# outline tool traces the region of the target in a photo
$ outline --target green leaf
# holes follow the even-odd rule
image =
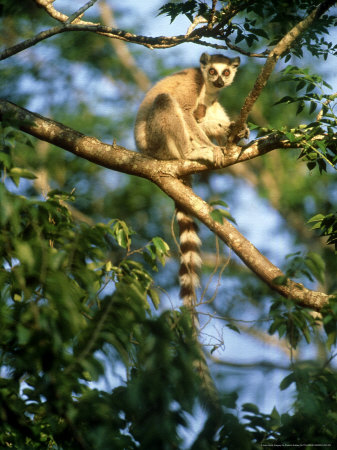
[[[293,97],[288,96],[284,96],[284,97],[280,99],[280,100],[275,103],[274,102],[274,106],[279,104],[286,103],[292,103],[296,101]]]
[[[319,147],[323,154],[327,154],[326,153],[327,150],[325,142],[317,140],[316,143],[318,147]]]
[[[167,243],[160,237],[154,237],[152,240],[153,243],[158,253],[161,253],[165,255],[168,255],[170,249]]]
[[[149,289],[148,293],[152,302],[152,303],[157,311],[160,303],[160,298],[156,289]]]
[[[259,409],[256,404],[250,403],[246,403],[242,405],[242,410],[246,412],[250,412],[254,414],[259,414]]]
[[[316,253],[312,252],[308,252],[308,253],[304,261],[306,265],[317,280],[322,284],[324,284],[325,278],[325,263],[321,256]]]
[[[220,210],[216,209],[214,209],[214,210],[210,212],[210,216],[211,216],[213,220],[221,224],[223,223],[223,216]]]
[[[240,331],[238,327],[232,324],[226,324],[226,328],[227,327],[232,330],[238,333],[239,335],[240,333]]]
[[[75,196],[71,193],[66,192],[58,189],[55,189],[48,192],[47,197],[51,199],[54,199],[66,201],[73,201],[75,200]]]
[[[211,217],[217,222],[222,224],[223,222],[223,218],[225,218],[230,221],[236,224],[236,222],[235,220],[229,212],[229,211],[222,209],[214,209],[210,214]],[[217,204],[227,207],[227,205],[225,202],[221,201],[214,201],[213,204]]]
[[[312,101],[311,103],[310,101],[310,105],[309,114],[311,114],[316,110],[317,106],[317,104],[316,103]]]
[[[305,339],[308,345],[311,341],[311,337],[310,332],[308,327],[302,327],[301,330]]]
[[[322,214],[318,214],[309,219],[308,223],[314,222],[318,222],[318,221],[320,222],[326,217]]]
[[[124,221],[118,220],[116,220],[112,228],[112,234],[115,238],[119,246],[123,248],[128,249],[130,248],[131,242],[130,235],[133,234],[132,230],[128,227]]]
[[[24,242],[17,241],[15,245],[17,258],[24,264],[25,264],[30,268],[34,267],[35,260],[34,253],[32,248],[28,243]]]
[[[283,379],[280,384],[280,389],[283,390],[287,389],[292,383],[296,381],[294,373],[291,373]]]
[[[0,162],[2,162],[3,166],[7,168],[8,169],[10,168],[12,163],[10,155],[7,154],[3,152],[0,152]]]
[[[288,139],[291,143],[295,142],[299,140],[298,137],[296,137],[294,133],[288,132],[285,133],[285,134]]]
[[[12,177],[16,177],[30,179],[35,179],[37,178],[35,174],[25,169],[14,167],[9,171],[9,175]]]
[[[276,277],[272,280],[274,284],[279,286],[284,285],[286,285],[288,280],[288,277],[286,275],[283,275]]]
[[[297,108],[296,113],[296,115],[300,114],[304,109],[305,105],[304,101],[300,101]]]
[[[212,206],[218,205],[220,206],[224,206],[222,207],[227,208],[230,206],[227,203],[221,200],[214,200],[216,201],[211,201],[209,204]]]
[[[260,129],[260,126],[250,122],[247,123],[250,130]]]

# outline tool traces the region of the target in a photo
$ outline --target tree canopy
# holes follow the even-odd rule
[[[0,82],[0,440],[1,448],[74,449],[258,449],[280,445],[310,449],[317,445],[334,446],[337,442],[337,375],[335,357],[337,330],[337,237],[336,54],[336,6],[334,1],[308,0],[154,1],[142,6],[132,0],[118,6],[111,0],[74,1],[30,0],[19,2],[0,0],[1,37]],[[205,51],[240,56],[243,61],[233,85],[223,90],[220,100],[234,121],[222,167],[197,161],[158,161],[135,152],[132,127],[141,98],[153,82],[183,67],[196,65],[201,52]],[[199,221],[202,241],[203,272],[197,307],[201,324],[200,336],[216,386],[220,411],[208,407],[202,393],[202,379],[195,362],[203,358],[192,331],[190,313],[183,308],[178,297],[178,259],[173,201],[180,204]],[[250,140],[237,142],[236,136],[248,122],[251,132]],[[185,185],[180,178],[194,173],[193,189]]]

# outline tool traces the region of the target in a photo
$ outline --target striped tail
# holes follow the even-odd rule
[[[211,375],[207,362],[206,357],[198,340],[199,330],[199,323],[196,311],[196,290],[200,285],[199,276],[199,272],[202,262],[200,255],[200,250],[201,242],[198,235],[198,229],[192,217],[176,204],[177,212],[176,216],[179,227],[180,243],[180,251],[181,255],[179,276],[181,289],[180,290],[180,297],[182,298],[184,306],[190,311],[193,323],[193,333],[199,348],[199,355],[195,360],[193,365],[200,378],[201,384],[200,399],[203,405],[210,413],[207,425],[200,435],[200,442],[206,441],[210,442],[218,429],[222,416],[222,409],[219,400],[219,395]],[[194,448],[202,448],[198,446]]]
[[[195,328],[195,332],[197,333],[199,326],[197,315],[195,310],[196,300],[196,288],[200,287],[199,275],[198,273],[202,263],[200,255],[200,250],[201,242],[197,234],[198,229],[192,217],[182,209],[177,208],[177,221],[179,226],[180,244],[180,249],[181,255],[179,276],[181,289],[180,292],[180,297],[182,298],[184,306],[190,311],[193,318],[193,323]]]

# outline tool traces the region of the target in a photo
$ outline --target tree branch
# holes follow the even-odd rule
[[[176,46],[183,43],[192,42],[201,45],[206,45],[217,48],[228,48],[217,44],[206,43],[201,40],[202,37],[213,37],[214,32],[209,30],[207,26],[201,28],[196,30],[188,30],[187,34],[169,37],[162,36],[156,37],[151,37],[133,34],[120,29],[95,23],[80,20],[78,16],[92,5],[96,0],[91,0],[76,12],[69,17],[54,8],[53,4],[54,0],[35,0],[36,4],[45,9],[50,16],[62,23],[62,25],[45,30],[30,38],[0,52],[0,61],[5,59],[33,46],[42,41],[61,33],[75,31],[86,31],[96,33],[107,37],[145,46],[151,49],[158,48],[168,48]]]
[[[97,0],[89,0],[86,4],[82,6],[79,10],[74,13],[67,19],[65,23],[71,23],[75,21],[77,19],[84,14],[84,12],[95,4]]]
[[[288,280],[286,285],[278,285],[274,283],[275,278],[283,275],[282,271],[275,266],[254,247],[231,223],[224,219],[223,224],[214,221],[210,215],[212,208],[192,191],[189,187],[183,184],[178,177],[184,174],[205,170],[209,170],[209,167],[197,162],[183,161],[158,161],[116,145],[110,145],[102,143],[98,139],[86,136],[61,124],[26,110],[4,100],[0,100],[0,120],[14,120],[21,130],[73,153],[78,156],[110,169],[146,178],[158,185],[167,195],[202,222],[222,239],[261,280],[284,297],[293,299],[298,303],[304,306],[319,310],[328,302],[329,296],[323,293],[309,290],[301,284]],[[233,154],[229,155],[227,166],[248,159],[247,155],[254,157],[272,150],[275,137],[271,139],[265,138],[248,146],[243,150],[239,147],[238,153],[233,160]],[[278,146],[283,143],[279,141]]]
[[[239,119],[236,122],[232,130],[229,141],[233,142],[240,131],[243,129],[249,114],[253,106],[259,97],[269,78],[274,69],[276,64],[279,59],[286,51],[290,49],[294,42],[303,32],[309,28],[311,24],[328,10],[337,1],[333,0],[325,0],[304,19],[295,25],[277,44],[270,52],[265,63],[260,72],[256,80],[253,88],[246,98],[241,110]]]
[[[200,44],[199,40],[203,36],[202,29],[194,30],[189,36],[181,35],[169,37],[162,36],[158,37],[151,37],[133,34],[123,30],[98,24],[78,23],[71,23],[50,28],[39,33],[33,37],[4,50],[0,54],[0,60],[3,60],[33,46],[42,41],[58,34],[75,31],[86,31],[100,34],[110,38],[123,40],[132,43],[142,45],[151,49],[158,48],[168,48],[176,46],[183,43],[192,42]]]
[[[77,11],[70,16],[69,17],[56,9],[53,4],[55,0],[35,0],[35,3],[46,11],[48,15],[60,22],[65,23],[70,23],[74,22],[82,24],[94,24],[91,22],[83,21],[79,19],[80,14],[81,15],[94,4],[98,0],[90,0],[82,7]]]

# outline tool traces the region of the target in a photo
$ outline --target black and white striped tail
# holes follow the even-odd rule
[[[179,227],[180,241],[180,250],[181,254],[179,275],[181,288],[180,293],[184,306],[190,311],[193,321],[194,335],[198,341],[199,323],[196,311],[196,290],[200,285],[199,273],[202,262],[200,255],[200,251],[201,241],[198,235],[198,228],[191,216],[177,206],[177,212],[176,216]],[[221,408],[219,401],[218,393],[213,380],[211,376],[205,355],[200,344],[199,345],[200,353],[198,358],[195,359],[194,366],[200,377],[202,388],[200,394],[203,405],[212,412],[215,431],[216,429],[216,421],[213,416],[221,417]]]
[[[197,316],[195,311],[196,299],[196,289],[200,286],[199,275],[199,271],[202,263],[200,255],[200,250],[201,242],[198,236],[198,229],[192,217],[181,209],[177,209],[177,221],[179,226],[180,246],[181,255],[179,276],[181,289],[180,293],[184,306],[190,310],[193,318],[193,322],[196,330],[199,328]]]

